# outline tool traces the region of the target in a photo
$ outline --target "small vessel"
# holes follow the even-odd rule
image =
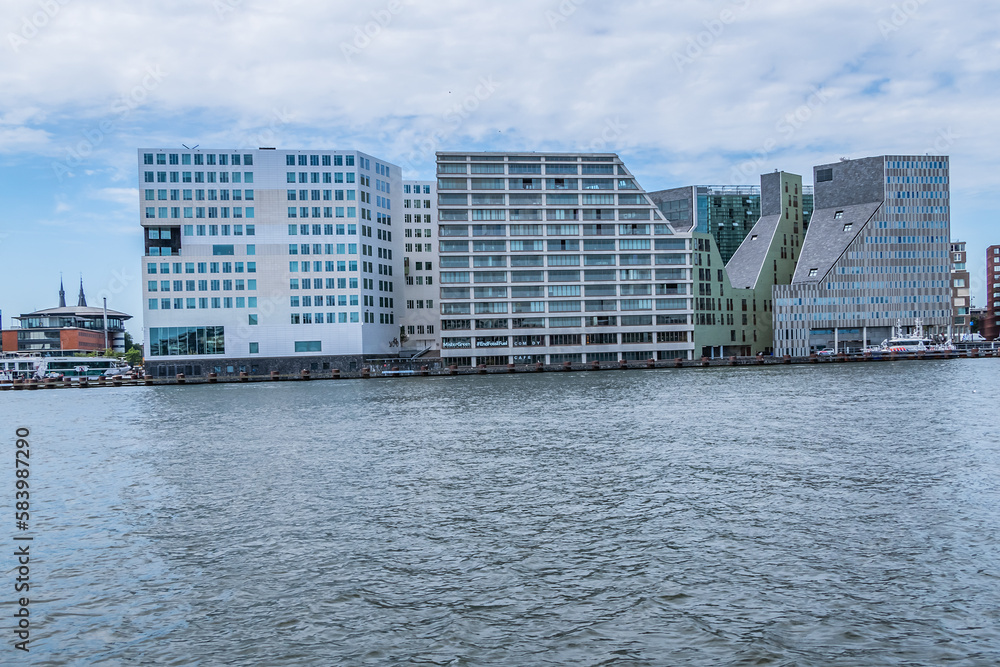
[[[918,317],[914,329],[909,333],[904,333],[902,321],[898,320],[894,328],[892,338],[885,340],[879,345],[866,348],[865,352],[889,352],[906,353],[926,351],[952,351],[956,349],[951,340],[943,336],[925,336],[921,321]]]
[[[124,375],[131,371],[131,367],[122,360],[112,357],[56,356],[43,356],[36,354],[14,353],[5,353],[0,356],[0,381],[9,382],[16,379],[35,379],[73,377],[92,377]]]

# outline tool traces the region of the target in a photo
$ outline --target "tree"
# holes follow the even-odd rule
[[[126,361],[130,366],[135,367],[142,365],[142,351],[135,347],[132,347],[125,352],[125,357]]]

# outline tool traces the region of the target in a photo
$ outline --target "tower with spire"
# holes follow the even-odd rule
[[[63,283],[62,275],[60,275],[60,279],[59,302],[59,307],[62,308],[66,307],[65,294]]]
[[[86,298],[84,292],[83,284],[82,280],[82,276],[81,274],[80,283],[80,289],[78,301],[78,307],[87,307]]]

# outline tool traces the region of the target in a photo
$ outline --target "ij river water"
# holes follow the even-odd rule
[[[562,373],[16,392],[0,393],[5,472],[0,474],[0,534],[4,540],[0,663],[198,665],[537,665],[827,665],[1000,664],[1000,360],[981,360],[806,366]],[[14,650],[14,449],[16,428],[30,429],[30,655]]]

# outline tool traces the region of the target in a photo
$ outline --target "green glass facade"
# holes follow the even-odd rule
[[[224,326],[209,326],[207,327],[154,327],[149,329],[149,351],[148,356],[174,356],[216,354],[225,354],[224,335]]]

